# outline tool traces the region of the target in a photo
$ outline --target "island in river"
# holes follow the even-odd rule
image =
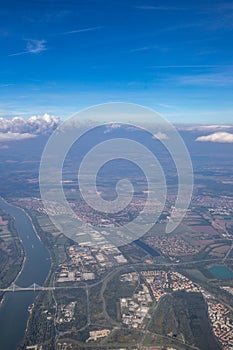
[[[14,222],[14,218],[0,208],[0,289],[8,288],[16,279],[20,272],[22,268],[25,254],[24,253],[24,249],[21,241],[15,228]],[[2,301],[3,293],[0,293],[0,298]]]

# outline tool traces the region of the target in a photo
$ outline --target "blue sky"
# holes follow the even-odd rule
[[[232,43],[233,33],[233,1],[204,1],[100,0],[46,0],[35,1],[8,1],[1,4],[0,15],[0,39],[1,43],[0,62],[0,117],[41,115],[45,113],[54,114],[64,118],[84,107],[105,102],[122,101],[142,104],[153,108],[173,122],[198,123],[233,123],[233,47]]]

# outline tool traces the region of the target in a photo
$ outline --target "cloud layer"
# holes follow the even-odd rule
[[[6,142],[22,140],[32,138],[37,136],[32,134],[26,133],[21,133],[23,134],[18,133],[14,133],[10,132],[4,133],[0,132],[0,142]]]
[[[47,135],[52,133],[56,128],[59,125],[60,121],[58,117],[45,114],[42,116],[33,116],[27,119],[20,117],[15,117],[11,119],[4,118],[0,118],[0,142],[5,142],[15,140],[20,140],[37,136],[38,135]]]
[[[200,125],[189,125],[185,124],[187,125],[178,125],[176,126],[179,131],[187,131],[195,133],[199,132],[208,133],[213,132],[211,133],[224,132],[233,132],[233,125],[224,125],[218,124]]]
[[[225,143],[233,143],[233,135],[232,133],[224,132],[215,132],[215,133],[208,135],[203,136],[199,136],[196,140],[196,141],[203,142],[208,142]]]

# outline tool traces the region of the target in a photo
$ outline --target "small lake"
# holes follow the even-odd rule
[[[233,279],[233,272],[228,269],[227,267],[220,265],[213,265],[215,266],[210,266],[208,269],[213,276],[214,278],[221,279]]]
[[[145,243],[142,241],[138,239],[139,240],[135,240],[134,243],[138,245],[141,248],[147,252],[153,257],[156,257],[160,255],[156,250],[149,246]]]

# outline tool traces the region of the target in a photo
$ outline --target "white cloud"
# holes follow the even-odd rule
[[[55,130],[57,126],[58,126],[60,122],[58,117],[47,114],[42,115],[44,116],[33,116],[27,119],[22,117],[15,117],[11,119],[5,118],[0,118],[0,133],[8,133],[31,134],[35,135],[44,134],[49,134]]]
[[[109,125],[106,125],[105,129],[107,129],[103,132],[106,133],[104,134],[112,132],[114,130],[118,129],[122,127],[122,125],[118,123],[113,123]]]
[[[46,41],[44,40],[31,40],[27,42],[27,52],[30,53],[37,54],[43,51],[47,50],[46,45],[45,47]]]
[[[103,28],[102,26],[99,26],[95,27],[91,27],[80,29],[68,31],[59,33],[61,35],[76,34],[88,32],[93,31],[95,31]]]
[[[195,141],[204,142],[208,142],[225,143],[233,143],[233,135],[232,133],[224,132],[217,132],[212,134],[204,136],[199,136]]]
[[[230,131],[232,130],[233,132],[233,125],[223,125],[213,124],[211,125],[178,125],[177,128],[178,130],[193,131],[207,131],[205,132],[212,131],[223,131],[227,130]]]
[[[28,40],[26,45],[26,49],[23,51],[11,54],[8,56],[18,56],[26,54],[38,54],[42,52],[47,50],[46,45],[46,41],[44,40]]]
[[[0,132],[0,142],[6,142],[22,140],[32,138],[37,136],[32,134],[26,133],[14,133],[10,132],[4,133]]]
[[[221,72],[205,74],[187,75],[183,75],[177,76],[177,82],[183,85],[204,86],[215,86],[219,87],[228,86],[232,86],[233,82],[233,76],[231,71],[229,72]],[[172,80],[175,77],[171,77]]]
[[[203,126],[199,126],[199,130],[211,130],[215,129],[213,130],[220,129],[230,129],[233,127],[230,125],[201,125]]]
[[[168,137],[165,133],[159,132],[155,134],[154,133],[153,138],[156,139],[160,140],[164,140],[168,139]]]

